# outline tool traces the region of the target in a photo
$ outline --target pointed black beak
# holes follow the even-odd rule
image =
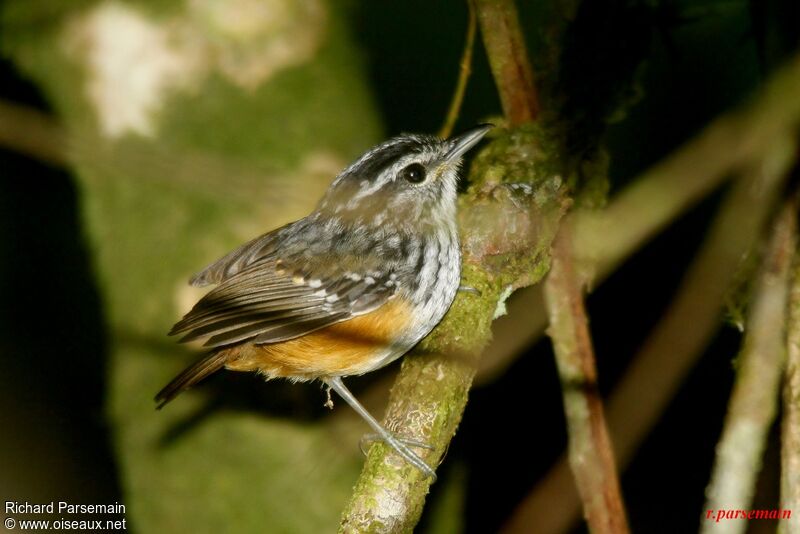
[[[495,125],[490,124],[481,124],[466,131],[456,136],[449,138],[447,142],[451,145],[445,158],[449,162],[453,162],[457,160],[480,141]]]

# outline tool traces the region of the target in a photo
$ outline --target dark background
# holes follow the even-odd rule
[[[46,499],[68,493],[72,502],[122,501],[102,405],[105,375],[103,314],[81,228],[80,201],[69,173],[0,148],[0,396],[3,438],[0,442],[0,481]],[[628,39],[638,58],[630,72],[632,85],[641,98],[604,136],[611,156],[612,191],[617,189],[693,135],[713,117],[743,101],[797,44],[800,19],[797,3],[789,0],[722,2],[599,2],[616,16],[594,20],[598,33],[613,25],[613,38]],[[563,450],[566,440],[560,392],[549,343],[545,339],[524,355],[496,382],[474,390],[462,424],[442,469],[461,463],[468,465],[466,517],[467,532],[495,532]],[[724,325],[624,474],[622,482],[633,532],[686,532],[696,530],[733,377],[732,361],[740,341],[737,330]],[[454,85],[467,16],[462,2],[403,2],[363,2],[352,7],[352,20],[384,119],[387,135],[405,131],[436,131],[444,116]],[[702,239],[722,192],[715,193],[640,251],[591,295],[589,306],[603,392],[611,391],[636,349],[660,317]],[[499,112],[499,103],[479,40],[460,126],[467,126]],[[50,111],[36,88],[20,77],[8,60],[0,60],[0,98]],[[776,442],[771,440],[755,503],[776,503],[779,475]],[[590,93],[604,63],[615,58],[586,58],[586,91]],[[519,2],[526,29],[537,27],[537,14],[525,2]],[[537,48],[536,31],[529,32],[533,57]],[[514,458],[514,469],[509,469],[506,458]]]

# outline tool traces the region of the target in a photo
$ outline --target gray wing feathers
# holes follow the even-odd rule
[[[245,246],[249,250],[238,249],[201,273],[204,282],[224,276],[221,284],[202,298],[188,314],[172,328],[170,335],[183,333],[182,342],[208,337],[205,346],[218,347],[253,339],[258,344],[274,343],[295,338],[378,308],[394,295],[394,286],[384,277],[370,277],[369,284],[360,277],[348,277],[338,268],[335,260],[316,265],[307,258],[302,261],[278,261],[271,255],[254,255],[247,251],[258,250],[263,246],[256,240]],[[248,264],[240,263],[243,258],[257,258]],[[302,269],[292,269],[291,264],[302,265]]]
[[[248,242],[211,264],[198,273],[191,277],[189,283],[194,286],[202,287],[211,284],[219,284],[250,265],[269,255],[276,237],[276,231],[263,235]]]

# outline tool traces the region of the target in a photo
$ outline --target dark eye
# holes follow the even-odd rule
[[[401,178],[409,182],[414,183],[419,183],[425,180],[426,176],[426,171],[423,165],[419,163],[412,163],[401,170],[398,175]]]

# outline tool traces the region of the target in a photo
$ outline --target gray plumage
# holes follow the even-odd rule
[[[189,282],[197,286],[216,284],[169,333],[182,335],[181,342],[204,339],[205,346],[218,351],[245,342],[261,345],[287,341],[376,310],[398,296],[411,304],[414,316],[410,326],[363,368],[364,372],[383,366],[405,353],[438,323],[451,304],[460,282],[460,256],[455,214],[457,173],[462,154],[486,133],[485,125],[446,142],[431,136],[403,135],[376,146],[344,170],[333,182],[315,210],[306,217],[251,240],[194,275]],[[220,366],[218,359],[210,357],[178,377],[157,396],[167,400],[197,381],[191,377],[199,373],[205,376]]]
[[[410,299],[420,300],[435,279],[417,280],[426,259],[447,261],[456,273],[460,272],[457,235],[455,225],[455,172],[422,186],[397,180],[397,170],[417,161],[430,166],[439,164],[449,148],[445,142],[429,136],[408,135],[390,140],[368,152],[339,175],[314,212],[308,216],[248,242],[207,267],[189,280],[194,285],[219,284],[173,327],[170,334],[184,334],[181,342],[207,338],[204,346],[215,348],[249,340],[259,344],[289,340],[376,309],[400,292]],[[458,281],[448,280],[446,295],[451,301]]]
[[[183,391],[222,368],[263,373],[268,377],[282,376],[294,380],[319,379],[335,391],[362,416],[378,435],[404,458],[435,480],[435,471],[404,442],[389,432],[362,407],[342,382],[341,376],[364,373],[382,367],[408,351],[442,319],[452,302],[459,286],[461,262],[456,224],[456,178],[462,155],[485,135],[490,127],[485,124],[447,141],[428,136],[406,135],[391,139],[364,154],[336,178],[313,214],[245,243],[191,278],[192,285],[216,284],[169,333],[183,335],[181,341],[203,339],[212,352],[177,376],[155,396],[159,409]],[[391,312],[373,314],[360,324],[357,320],[337,329],[350,327],[358,331],[332,341],[324,336],[338,329],[302,341],[318,340],[315,346],[290,341],[379,309],[394,299],[400,299],[397,316]],[[281,347],[293,353],[279,355]]]

